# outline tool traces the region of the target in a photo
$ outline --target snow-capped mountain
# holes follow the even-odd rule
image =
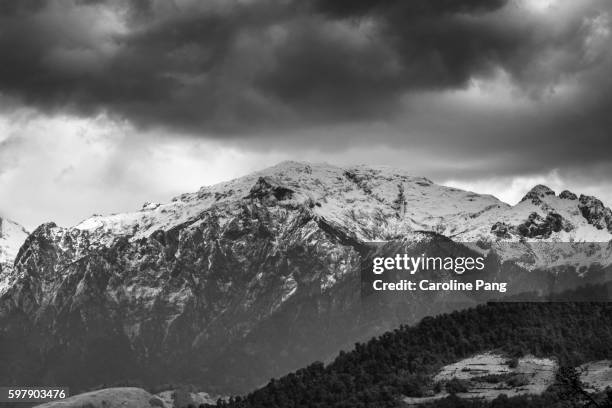
[[[247,176],[201,189],[196,193],[180,195],[167,204],[146,203],[140,211],[108,216],[94,216],[76,225],[76,229],[89,232],[98,243],[106,243],[121,235],[136,239],[149,236],[159,230],[169,230],[185,223],[195,222],[203,212],[225,203],[268,194],[267,200],[282,202],[286,206],[309,206],[316,216],[344,229],[351,235],[360,240],[388,240],[416,230],[433,231],[462,242],[470,242],[483,239],[496,240],[542,239],[564,242],[609,242],[612,238],[612,211],[595,197],[579,196],[565,190],[558,196],[546,186],[536,185],[516,206],[511,206],[490,195],[483,195],[435,184],[426,178],[410,176],[406,171],[385,167],[362,166],[342,168],[325,164],[311,164],[295,162],[284,162],[278,165]]]
[[[510,207],[492,196],[476,194],[438,185],[425,178],[410,176],[406,171],[389,168],[360,166],[346,169],[325,164],[311,164],[295,162],[284,162],[276,166],[231,181],[200,189],[197,193],[180,195],[167,204],[146,203],[139,212],[106,216],[95,216],[77,225],[77,229],[91,232],[101,243],[120,235],[130,236],[136,239],[148,236],[159,229],[167,230],[195,219],[203,212],[220,205],[238,200],[266,195],[268,200],[282,202],[284,206],[309,206],[315,215],[344,228],[356,238],[364,240],[385,240],[413,230],[432,230],[450,235],[459,233],[465,229],[472,229],[480,223],[473,216],[493,209]]]
[[[612,264],[612,211],[595,197],[579,196],[565,190],[558,195],[546,186],[536,185],[517,205],[511,206],[490,195],[484,195],[435,184],[426,178],[410,176],[406,171],[385,167],[360,166],[344,168],[323,164],[285,162],[278,165],[235,180],[200,189],[197,193],[181,195],[168,204],[146,203],[140,211],[131,213],[91,217],[74,228],[90,233],[96,244],[105,245],[121,235],[133,240],[146,237],[160,230],[167,231],[181,225],[197,222],[200,214],[226,203],[260,195],[270,202],[281,202],[283,206],[308,207],[314,217],[344,231],[346,235],[361,241],[386,241],[396,239],[414,231],[429,231],[439,233],[458,242],[479,243],[481,248],[492,247],[503,259],[519,261],[529,269],[548,265],[570,263],[577,265],[594,262]],[[580,243],[600,243],[598,252],[585,259],[583,247]],[[527,252],[533,254],[526,262],[523,254]],[[548,242],[560,245],[528,245]],[[223,223],[232,220],[231,216],[219,220]]]
[[[146,203],[140,211],[106,216],[94,216],[69,229],[51,223],[40,226],[26,240],[15,257],[13,279],[0,298],[0,343],[10,361],[0,367],[0,383],[20,383],[33,376],[78,389],[120,379],[138,379],[149,384],[176,381],[198,383],[211,392],[228,393],[247,390],[270,378],[313,361],[329,357],[343,347],[424,316],[474,304],[481,300],[460,294],[445,302],[445,294],[404,296],[398,304],[360,298],[360,268],[375,246],[377,251],[393,251],[417,243],[422,247],[435,241],[453,245],[453,251],[478,251],[505,259],[524,258],[525,244],[558,241],[601,242],[599,250],[609,251],[612,228],[611,212],[597,199],[565,192],[558,196],[543,186],[537,186],[515,207],[491,197],[438,185],[429,180],[389,168],[360,166],[344,168],[323,164],[286,162],[256,173],[180,196],[165,204]],[[494,261],[496,275],[511,267],[515,281],[525,280],[528,268],[513,267]],[[534,248],[524,264],[538,266],[537,260],[550,255],[550,250]],[[577,251],[569,250],[564,259],[573,257]],[[473,243],[468,248],[452,241]]]

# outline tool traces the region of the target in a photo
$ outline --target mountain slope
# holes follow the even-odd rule
[[[217,393],[242,392],[313,360],[327,358],[348,345],[426,316],[473,305],[483,300],[459,293],[405,296],[398,300],[361,298],[360,266],[377,250],[383,254],[443,243],[458,252],[480,251],[491,258],[495,277],[511,272],[518,283],[530,268],[503,263],[504,256],[524,255],[525,243],[553,242],[561,239],[586,240],[595,237],[602,241],[600,260],[607,266],[609,252],[609,210],[592,198],[557,197],[539,186],[514,208],[492,197],[436,185],[429,180],[387,168],[361,166],[345,169],[334,166],[287,162],[248,176],[177,197],[168,204],[147,204],[138,212],[92,217],[72,228],[63,228],[51,223],[40,226],[27,239],[15,258],[15,279],[0,297],[0,351],[5,362],[0,368],[0,383],[40,382],[67,384],[76,390],[120,380],[138,380],[150,385],[166,382],[191,382]],[[448,239],[474,242],[469,248]],[[509,250],[497,242],[514,244]]]
[[[0,218],[0,264],[12,263],[16,256],[20,247],[24,242],[28,235],[28,232],[22,226],[11,220]]]
[[[577,366],[588,361],[608,358],[612,353],[612,306],[608,303],[508,303],[483,305],[469,310],[425,319],[414,327],[404,326],[362,344],[357,344],[354,350],[348,353],[343,352],[327,366],[318,362],[281,378],[270,381],[266,386],[243,397],[234,398],[220,406],[229,408],[282,407],[402,407],[404,397],[420,397],[430,394],[436,385],[434,376],[442,367],[474,355],[492,350],[509,358],[530,355],[552,358],[562,366]],[[551,407],[584,406],[583,404],[569,405],[567,397],[557,391],[532,400],[523,397],[510,404],[502,397],[494,407],[510,406],[515,407]],[[460,402],[451,398],[445,401],[435,401],[428,406],[454,407],[458,406],[477,407],[489,406],[486,401]]]
[[[28,235],[27,231],[20,225],[12,221],[6,219],[0,218],[0,295],[7,289],[10,284],[13,262],[21,246],[25,241]]]

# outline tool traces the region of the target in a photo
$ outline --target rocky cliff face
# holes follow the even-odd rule
[[[83,388],[132,379],[155,385],[164,382],[192,382],[218,393],[242,392],[313,360],[327,358],[345,346],[429,314],[473,304],[479,299],[460,297],[449,299],[405,297],[397,303],[361,298],[359,273],[362,263],[375,251],[397,252],[398,247],[449,240],[476,243],[473,249],[461,246],[460,251],[481,251],[499,264],[496,273],[501,273],[502,261],[518,253],[494,246],[500,241],[524,245],[526,241],[582,240],[607,242],[611,239],[605,211],[597,201],[558,196],[539,186],[514,208],[492,197],[445,187],[392,169],[364,167],[344,168],[290,162],[238,179],[180,196],[167,204],[148,203],[138,212],[105,216],[95,216],[70,229],[50,223],[41,226],[29,236],[15,257],[11,281],[0,297],[0,352],[5,363],[0,368],[0,383],[53,383]],[[545,255],[533,250],[526,266],[512,266],[523,273]]]
[[[612,209],[605,207],[601,201],[594,197],[581,195],[578,200],[579,202],[578,206],[583,216],[589,223],[599,230],[606,230],[612,233]]]
[[[59,228],[52,224],[43,225],[32,234],[16,258],[16,268],[22,276],[2,297],[1,312],[4,316],[14,316],[20,329],[32,333],[28,350],[39,350],[45,355],[59,360],[61,366],[40,367],[48,377],[74,382],[74,372],[88,372],[93,380],[101,382],[114,378],[142,377],[151,382],[167,379],[198,379],[207,374],[198,372],[205,369],[233,343],[242,339],[296,296],[331,298],[326,292],[334,282],[340,281],[358,259],[356,250],[319,228],[316,220],[303,209],[288,209],[282,206],[266,206],[257,200],[252,202],[226,203],[198,217],[197,222],[174,229],[157,231],[148,236],[131,241],[125,237],[100,246],[91,231]],[[92,373],[88,366],[99,366],[99,372]],[[108,359],[108,353],[122,358]],[[194,359],[201,361],[202,365],[194,366]]]

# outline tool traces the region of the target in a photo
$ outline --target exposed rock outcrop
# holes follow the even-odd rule
[[[532,213],[525,222],[517,226],[516,230],[521,236],[529,238],[549,238],[553,232],[559,232],[563,230],[570,231],[572,227],[566,222],[560,214],[554,212],[550,212],[544,218],[537,213]]]
[[[542,203],[542,199],[547,196],[555,196],[555,192],[547,186],[539,184],[532,188],[520,201],[530,201],[534,204],[538,205]]]
[[[559,198],[564,199],[571,200],[575,200],[578,198],[577,195],[567,190],[563,190],[559,195]]]
[[[582,214],[587,221],[597,229],[606,229],[612,233],[612,210],[604,205],[600,200],[591,196],[580,195],[578,206]]]

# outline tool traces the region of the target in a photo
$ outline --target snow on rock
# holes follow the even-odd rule
[[[605,230],[610,233],[612,233],[612,210],[604,206],[600,200],[594,197],[581,195],[579,198],[579,204],[578,206],[584,218],[587,219],[588,223],[592,225],[599,230]]]
[[[0,218],[0,263],[12,263],[16,256],[19,249],[24,242],[28,235],[28,232],[20,225],[15,222],[5,219]]]
[[[139,211],[102,216],[94,215],[72,228],[62,228],[49,224],[48,231],[72,259],[77,259],[95,248],[109,246],[122,239],[130,242],[176,231],[182,234],[186,225],[196,229],[213,215],[220,226],[239,234],[243,227],[239,215],[242,205],[257,202],[275,210],[281,216],[297,209],[307,211],[321,223],[342,232],[349,240],[384,242],[408,236],[416,231],[430,231],[444,235],[458,242],[469,243],[473,249],[486,253],[493,250],[503,260],[511,260],[528,269],[571,264],[578,269],[598,262],[604,266],[612,264],[612,211],[595,198],[565,191],[558,195],[548,187],[538,184],[517,205],[511,206],[490,195],[484,195],[435,184],[429,179],[410,175],[407,171],[383,166],[366,166],[340,167],[327,164],[313,164],[290,161],[229,181],[202,188],[194,193],[183,194],[164,204],[146,202]],[[0,293],[4,293],[10,285],[9,268],[28,234],[16,223],[5,220],[0,225],[0,279]],[[323,289],[333,286],[338,277],[328,276]],[[281,303],[294,295],[290,286],[281,297]]]
[[[382,167],[369,167],[361,166],[345,169],[329,165],[286,162],[265,170],[234,180],[203,188],[196,193],[180,195],[167,204],[154,204],[146,203],[140,211],[106,216],[94,216],[77,225],[76,229],[88,231],[102,243],[107,243],[121,234],[136,239],[149,236],[158,230],[169,230],[184,223],[194,222],[202,212],[226,202],[267,197],[264,201],[269,204],[278,203],[287,206],[305,205],[311,207],[316,214],[330,222],[341,225],[361,239],[372,240],[391,237],[406,231],[424,229],[450,234],[460,231],[463,222],[471,216],[488,208],[508,206],[491,196],[482,196],[448,187],[439,186],[424,178],[410,176],[403,171]]]
[[[452,188],[436,185],[426,178],[409,176],[406,171],[383,167],[356,166],[347,169],[325,164],[311,164],[292,162],[286,162],[244,177],[200,189],[197,193],[180,195],[167,204],[154,204],[146,203],[140,211],[130,213],[91,217],[77,225],[77,229],[89,231],[102,242],[107,242],[117,235],[126,235],[136,239],[148,236],[158,230],[168,230],[187,222],[192,222],[203,212],[223,203],[245,199],[265,198],[267,204],[279,203],[286,206],[305,205],[311,207],[316,214],[330,222],[342,225],[358,237],[367,240],[390,238],[407,231],[427,229],[450,235],[461,232],[465,223],[492,209],[510,207],[492,196],[480,195]]]
[[[187,222],[193,221],[203,212],[225,202],[266,197],[266,203],[280,203],[287,206],[307,205],[319,216],[330,222],[343,226],[359,238],[366,240],[391,239],[408,231],[421,230],[434,231],[460,241],[475,241],[482,238],[512,240],[518,241],[521,237],[519,231],[511,231],[508,237],[501,237],[490,231],[496,223],[516,227],[528,221],[531,215],[533,221],[543,221],[550,214],[559,214],[565,221],[566,230],[552,231],[550,236],[537,238],[606,242],[612,240],[612,233],[600,227],[608,213],[593,197],[581,198],[581,207],[570,198],[572,193],[566,191],[559,196],[546,186],[539,185],[533,188],[518,205],[511,206],[490,195],[483,195],[435,184],[426,178],[410,176],[406,171],[382,166],[359,166],[343,168],[325,164],[311,164],[295,162],[284,162],[276,166],[233,180],[202,188],[198,192],[179,196],[166,204],[146,203],[140,211],[106,216],[94,216],[77,225],[77,229],[90,231],[104,242],[118,235],[126,235],[136,239],[148,236],[158,230],[168,230]],[[604,219],[593,226],[584,215],[594,205],[593,219],[601,212]]]
[[[426,178],[411,176],[407,171],[383,166],[356,166],[344,168],[326,164],[312,164],[289,161],[237,179],[201,188],[198,192],[180,195],[167,204],[146,203],[140,211],[106,216],[94,216],[76,225],[76,229],[89,232],[92,241],[105,246],[122,235],[134,240],[150,236],[159,230],[168,231],[186,224],[197,225],[202,214],[228,203],[257,199],[268,205],[278,205],[289,209],[300,207],[308,208],[318,217],[333,226],[344,230],[350,236],[363,241],[385,241],[404,236],[413,231],[432,231],[449,237],[456,241],[473,243],[480,242],[494,247],[503,259],[513,259],[503,245],[495,248],[497,242],[596,242],[607,243],[612,240],[612,212],[594,197],[581,196],[577,201],[575,194],[565,191],[557,196],[554,191],[544,185],[536,185],[516,206],[511,206],[490,195],[484,195],[435,184]],[[550,261],[546,255],[536,257],[540,263]],[[527,267],[537,267],[537,262]]]
[[[27,231],[20,225],[10,220],[0,218],[0,296],[10,286],[13,262],[18,253],[19,249],[26,239],[28,235]]]
[[[573,193],[568,190],[564,190],[559,194],[559,198],[571,200],[575,200],[578,198],[576,194]]]
[[[526,201],[530,201],[536,205],[541,203],[543,198],[547,196],[555,196],[555,192],[547,186],[539,184],[533,187],[521,200],[521,202]]]

